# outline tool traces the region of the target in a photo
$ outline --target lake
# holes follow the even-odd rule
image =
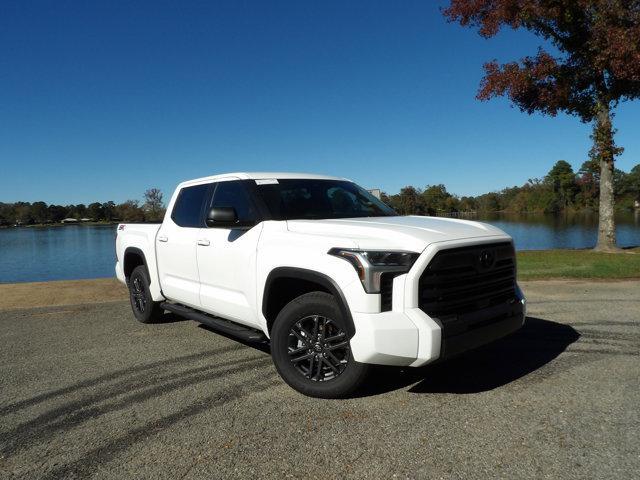
[[[116,226],[96,226],[71,225],[67,226],[0,229],[0,283],[96,278],[114,276],[114,240]],[[590,248],[595,245],[597,234],[597,215],[576,215],[564,216],[542,215],[511,216],[496,214],[477,219],[499,226],[514,238],[518,250],[562,248]],[[623,247],[640,245],[640,213],[630,213],[617,217],[618,244]]]

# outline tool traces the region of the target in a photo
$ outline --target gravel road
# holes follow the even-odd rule
[[[249,346],[217,334],[192,322],[168,316],[165,324],[151,325],[136,324],[125,301],[0,311],[0,478],[161,478],[486,478],[637,478],[640,467],[640,281],[595,283],[572,281],[529,282],[523,286],[530,301],[528,322],[521,331],[491,346],[447,363],[418,370],[380,369],[358,398],[337,401],[305,398],[289,388],[277,376],[265,346]]]

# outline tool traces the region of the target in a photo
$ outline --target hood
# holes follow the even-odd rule
[[[336,238],[336,248],[344,245],[339,244],[341,238],[348,242],[344,246],[350,246],[354,241],[360,249],[395,249],[421,252],[430,244],[436,242],[494,236],[500,236],[509,237],[501,230],[488,224],[472,221],[438,217],[412,216],[395,216],[391,217],[372,217],[341,219],[313,220],[287,220],[288,230],[299,233],[326,236]]]

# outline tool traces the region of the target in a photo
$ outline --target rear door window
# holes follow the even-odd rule
[[[199,228],[203,226],[202,215],[202,208],[209,186],[208,184],[202,184],[183,188],[180,192],[174,206],[171,216],[172,220],[180,227]]]

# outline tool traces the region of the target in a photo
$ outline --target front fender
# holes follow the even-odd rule
[[[337,302],[341,313],[345,321],[347,333],[350,339],[355,333],[355,327],[349,306],[342,290],[332,278],[322,273],[312,270],[296,267],[279,267],[272,270],[266,278],[263,294],[262,303],[262,314],[266,319],[267,311],[267,305],[273,282],[280,278],[291,278],[303,280],[316,283],[326,289],[333,295]]]

